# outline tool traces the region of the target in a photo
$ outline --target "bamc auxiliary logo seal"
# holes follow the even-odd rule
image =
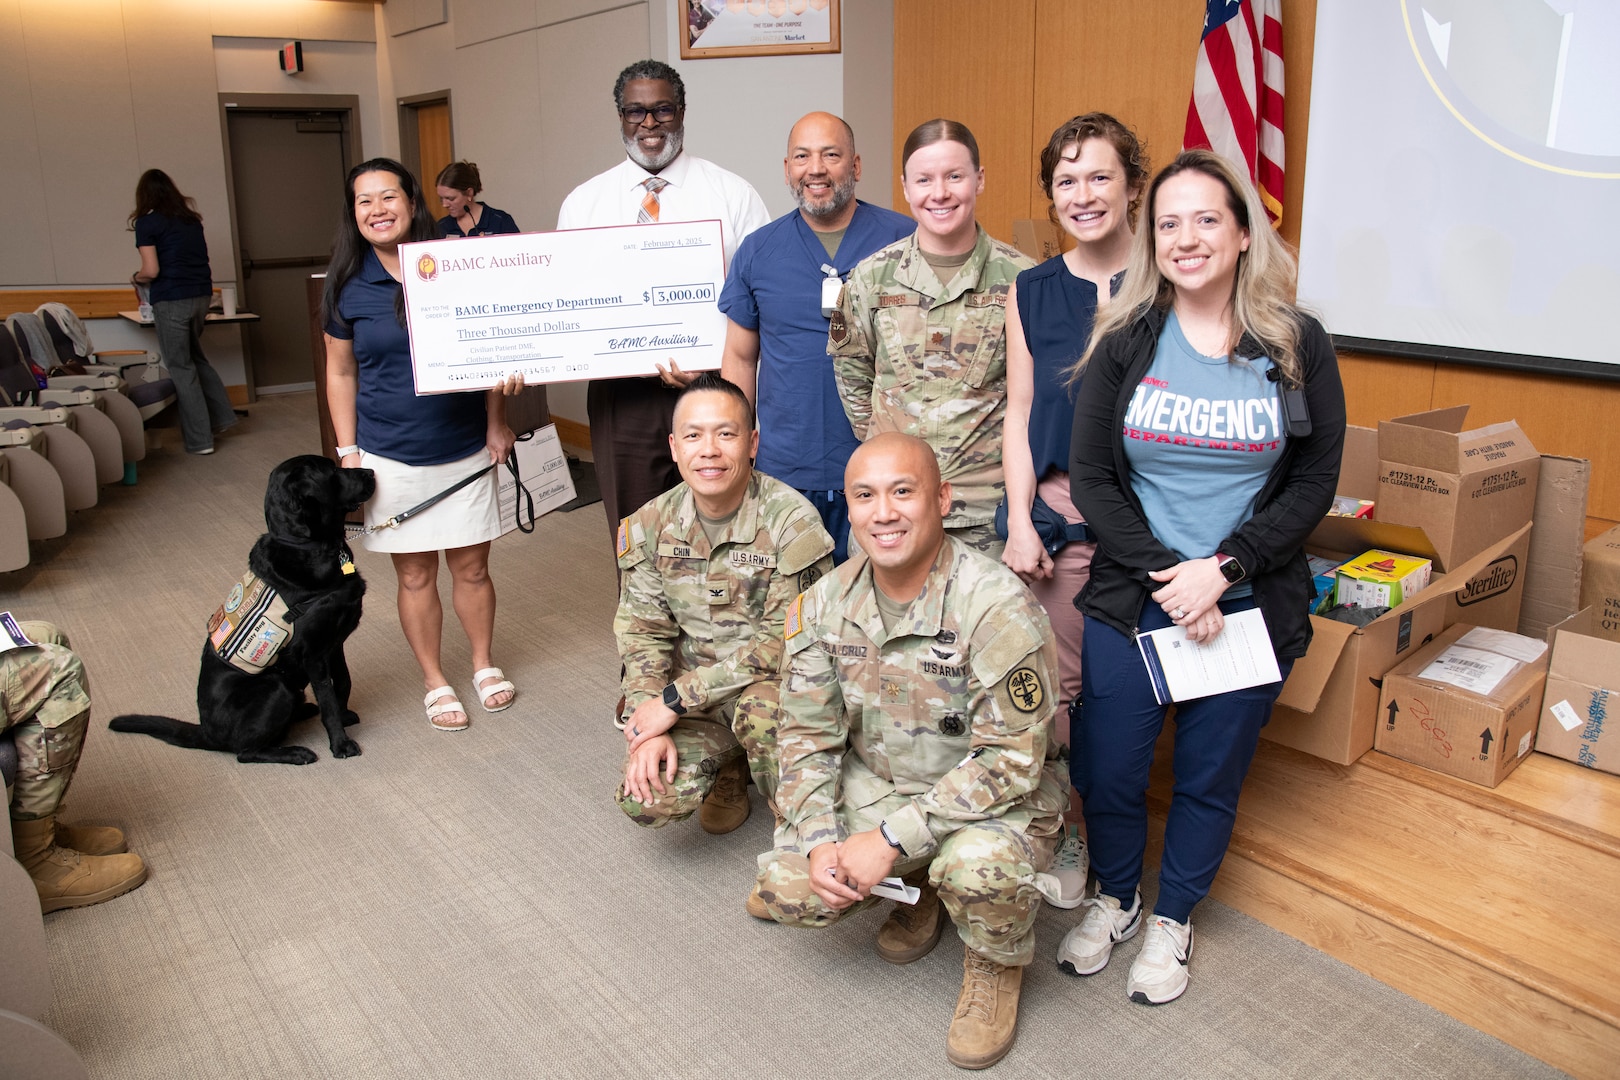
[[[416,265],[416,271],[420,279],[424,281],[434,281],[438,275],[438,266],[431,253],[423,253],[418,259]]]

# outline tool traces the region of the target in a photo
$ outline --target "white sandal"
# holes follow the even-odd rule
[[[456,696],[455,692],[451,686],[445,685],[427,692],[424,701],[428,720],[435,729],[446,731],[461,731],[470,726],[470,716]],[[439,717],[450,713],[459,713],[464,717],[461,723],[441,723]]]
[[[515,685],[506,679],[503,670],[497,667],[489,667],[474,672],[475,692],[479,695],[481,704],[487,713],[497,713],[510,707],[515,701]],[[510,692],[513,696],[503,704],[493,707],[488,704],[492,697],[505,692]],[[484,679],[492,677],[499,680],[486,687],[482,685]]]

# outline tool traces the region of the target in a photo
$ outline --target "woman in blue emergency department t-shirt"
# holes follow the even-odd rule
[[[1224,159],[1207,151],[1188,151],[1154,177],[1121,288],[1097,319],[1076,400],[1070,464],[1071,496],[1100,543],[1078,604],[1084,614],[1081,706],[1072,731],[1071,777],[1081,797],[1098,893],[1059,948],[1059,967],[1075,975],[1092,975],[1106,967],[1114,944],[1148,928],[1124,988],[1133,1001],[1163,1005],[1185,992],[1193,943],[1191,909],[1206,895],[1229,843],[1240,788],[1282,681],[1176,703],[1173,790],[1155,904],[1147,915],[1139,892],[1147,828],[1145,791],[1166,708],[1158,704],[1136,639],[1140,633],[1178,625],[1193,644],[1217,640],[1228,616],[1258,607],[1284,679],[1308,644],[1311,582],[1302,544],[1335,495],[1345,424],[1343,393],[1331,344],[1319,322],[1292,306],[1295,259],[1273,232],[1255,188]]]

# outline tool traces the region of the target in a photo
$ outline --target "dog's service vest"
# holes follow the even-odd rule
[[[219,657],[244,672],[257,675],[273,664],[281,649],[293,639],[295,615],[275,588],[249,570],[233,588],[223,604],[208,621],[209,642]]]

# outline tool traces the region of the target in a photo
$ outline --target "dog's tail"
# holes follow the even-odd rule
[[[146,734],[180,747],[210,750],[220,749],[208,739],[204,728],[196,724],[186,723],[170,717],[140,714],[125,714],[113,718],[109,724],[110,730]]]

